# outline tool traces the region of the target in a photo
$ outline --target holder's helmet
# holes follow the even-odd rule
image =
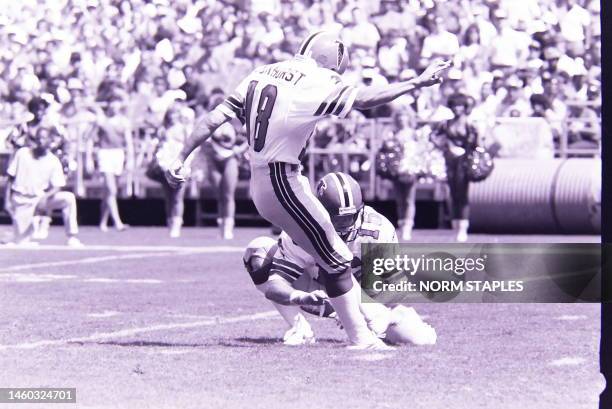
[[[316,194],[318,198],[330,215],[332,223],[336,231],[342,236],[351,232],[354,228],[360,214],[364,206],[361,189],[358,183],[350,175],[340,172],[334,172],[326,175],[317,183]]]
[[[245,251],[243,255],[243,260],[246,270],[253,276],[258,274],[258,272],[265,272],[267,278],[267,270],[271,265],[273,256],[277,247],[277,241],[270,237],[265,236],[261,236],[254,239],[247,244]]]
[[[302,43],[298,51],[298,55],[302,55],[314,59],[319,66],[330,69],[341,75],[346,70],[348,63],[348,49],[338,36],[328,31],[320,31],[308,36]]]

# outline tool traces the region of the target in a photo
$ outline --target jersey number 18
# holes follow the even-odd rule
[[[251,81],[249,84],[246,97],[246,111],[245,109],[246,118],[247,134],[255,152],[260,152],[264,147],[269,121],[277,95],[277,86],[270,84],[266,85],[261,91],[259,97],[254,125],[254,129],[250,130],[251,116],[254,96],[258,81]]]

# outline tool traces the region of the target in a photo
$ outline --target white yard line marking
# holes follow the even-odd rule
[[[559,367],[564,366],[574,366],[579,365],[585,362],[585,358],[575,357],[564,357],[559,359],[551,361],[549,364],[551,366],[555,366]]]
[[[558,317],[556,317],[556,320],[569,321],[582,320],[587,318],[587,316],[585,315],[562,315]]]
[[[104,311],[100,313],[91,313],[87,314],[87,317],[94,318],[107,318],[116,316],[121,314],[120,312],[116,311],[104,310],[106,311]]]
[[[124,283],[145,284],[160,284],[164,282],[162,280],[152,279],[122,279],[106,278],[102,277],[100,278],[91,278],[82,280],[82,282],[91,283]]]
[[[213,319],[184,323],[161,324],[144,327],[133,328],[103,333],[95,333],[89,336],[55,340],[45,340],[8,345],[0,345],[0,351],[15,349],[32,349],[65,345],[72,343],[83,343],[101,341],[118,338],[130,337],[139,334],[160,331],[167,331],[179,329],[188,329],[216,325],[223,324],[227,324],[268,319],[278,315],[277,310],[238,316],[234,317]]]
[[[0,282],[5,281],[5,282],[9,281],[25,283],[46,282],[74,279],[78,277],[74,275],[46,274],[38,274],[16,273],[12,273],[10,274],[0,274]]]
[[[69,251],[73,252],[84,251],[110,251],[127,252],[150,251],[186,251],[198,253],[239,253],[244,251],[244,247],[238,246],[164,246],[146,245],[142,246],[118,245],[86,245],[83,247],[76,248],[63,245],[41,245],[29,247],[4,246],[0,245],[0,251],[12,251],[25,250],[29,252],[34,251]]]
[[[73,275],[36,274],[24,273],[0,273],[0,282],[34,283],[45,283],[66,280],[72,280],[84,283],[116,283],[139,284],[162,284],[164,281],[156,279],[123,279],[99,277],[100,278],[86,278]]]
[[[179,253],[171,252],[160,252],[119,255],[115,255],[95,257],[79,258],[77,259],[35,263],[10,266],[4,268],[0,268],[0,276],[5,275],[1,273],[7,273],[15,271],[32,270],[32,269],[64,266],[84,264],[102,263],[109,261],[132,259],[138,259],[156,257],[163,257],[171,255],[178,255],[193,254],[188,251],[178,252]]]

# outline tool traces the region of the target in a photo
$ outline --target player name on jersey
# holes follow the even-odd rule
[[[297,85],[297,84],[306,74],[299,71],[290,69],[282,70],[273,64],[269,66],[264,66],[256,70],[257,73],[270,76],[270,77],[278,79],[283,79],[288,82],[293,83],[293,85]]]

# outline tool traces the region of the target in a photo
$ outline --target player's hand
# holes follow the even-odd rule
[[[179,188],[186,180],[188,172],[188,169],[185,167],[183,162],[178,159],[172,163],[169,168],[164,171],[164,176],[171,187],[175,188]]]
[[[311,292],[300,292],[294,295],[296,297],[292,297],[292,301],[297,305],[305,305],[318,306],[324,304],[328,298],[327,294],[321,290],[316,290]]]
[[[424,72],[419,75],[418,80],[421,86],[431,86],[442,82],[442,78],[441,75],[452,66],[452,60],[436,60],[427,67]]]

